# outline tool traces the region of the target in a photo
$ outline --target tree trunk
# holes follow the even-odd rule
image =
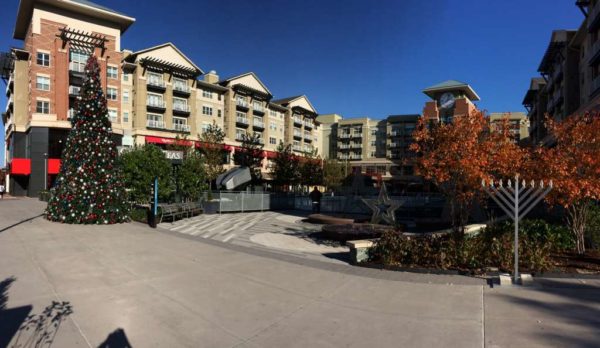
[[[588,201],[581,201],[571,205],[567,209],[567,215],[566,215],[568,227],[569,227],[575,237],[576,243],[576,249],[579,254],[585,254],[585,243],[584,238],[585,234],[585,230],[590,204]]]

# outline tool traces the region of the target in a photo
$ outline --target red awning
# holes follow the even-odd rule
[[[60,159],[48,159],[48,174],[59,174],[60,171],[61,161]]]
[[[195,147],[198,148],[204,148],[211,144],[212,147],[212,144],[210,143],[200,141],[196,141],[195,143]],[[229,145],[221,144],[222,149],[226,151],[230,151],[231,149],[231,147]]]
[[[175,144],[177,139],[160,137],[151,136],[147,136],[145,137],[146,143],[157,144]],[[178,140],[176,145],[192,146],[194,142],[193,141],[185,140]]]
[[[272,159],[277,157],[277,152],[268,151],[264,151],[264,156],[268,159]]]
[[[30,159],[20,158],[13,158],[10,165],[10,173],[14,175],[30,175],[31,171],[31,163]]]

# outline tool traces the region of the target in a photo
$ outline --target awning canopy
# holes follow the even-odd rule
[[[30,159],[22,158],[13,158],[10,164],[10,174],[15,175],[30,175],[31,171],[31,161]]]

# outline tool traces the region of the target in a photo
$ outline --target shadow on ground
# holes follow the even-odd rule
[[[116,330],[109,334],[105,341],[100,344],[97,348],[132,348],[132,347],[126,335],[124,330],[121,328],[116,329]]]
[[[504,299],[518,306],[527,307],[539,313],[544,319],[572,325],[592,331],[592,335],[582,335],[580,331],[572,332],[566,330],[547,332],[538,335],[540,342],[552,342],[552,346],[577,347],[599,347],[600,341],[600,286],[549,279],[541,279],[537,281],[540,287],[531,290],[555,296],[556,300],[550,301],[544,296],[527,296],[522,292],[513,292],[499,295]]]
[[[12,343],[11,347],[51,347],[63,321],[72,313],[72,308],[69,302],[60,302],[54,301],[49,305],[39,314],[30,314],[34,306],[29,305],[12,308],[6,308],[8,297],[8,290],[16,278],[10,277],[0,282],[0,347],[8,347]]]

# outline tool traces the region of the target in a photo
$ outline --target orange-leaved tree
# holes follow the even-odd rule
[[[536,149],[534,153],[538,160],[531,161],[530,172],[539,178],[549,178],[553,180],[554,186],[547,199],[549,203],[562,205],[566,211],[566,221],[569,228],[575,237],[577,252],[581,254],[585,252],[584,234],[591,202],[600,199],[600,115],[596,113],[587,113],[580,115],[572,115],[561,121],[556,121],[546,116],[546,126],[552,139],[552,145]]]
[[[410,148],[417,153],[416,165],[418,173],[435,184],[444,195],[450,204],[453,231],[459,235],[464,234],[464,227],[467,222],[469,211],[475,201],[483,197],[481,183],[483,179],[487,180],[511,177],[517,173],[524,156],[524,151],[511,140],[508,119],[492,126],[489,118],[481,111],[477,110],[466,115],[454,117],[451,123],[441,123],[425,120],[422,116],[413,135],[414,142]]]

